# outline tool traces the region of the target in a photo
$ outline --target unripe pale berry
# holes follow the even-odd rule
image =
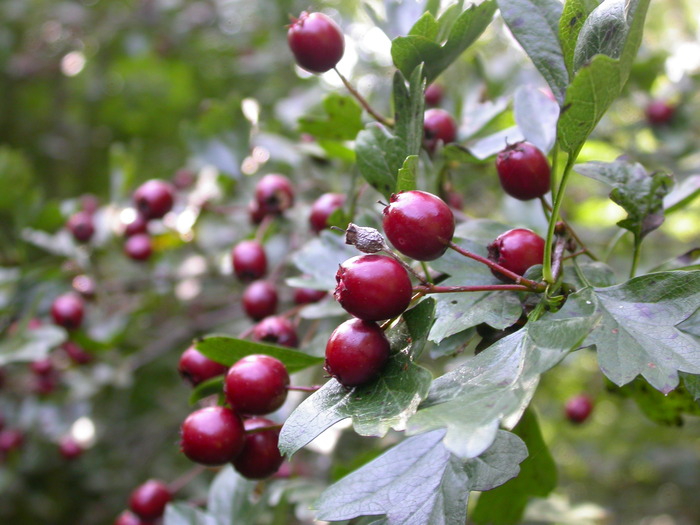
[[[341,29],[332,19],[322,13],[316,12],[310,13],[302,12],[298,18],[293,20],[288,30],[287,37],[289,46],[295,57],[297,64],[308,71],[315,73],[323,73],[335,67],[342,57],[344,52],[344,37]]]

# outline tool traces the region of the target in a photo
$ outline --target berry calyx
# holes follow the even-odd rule
[[[278,174],[267,174],[258,181],[255,187],[255,199],[261,212],[265,215],[279,215],[292,206],[294,202],[294,189],[290,180],[285,176]]]
[[[255,240],[245,240],[238,243],[233,249],[231,254],[234,273],[241,282],[249,282],[263,277],[267,271],[267,256],[261,243]]]
[[[593,409],[593,401],[587,394],[581,394],[571,397],[565,404],[565,415],[569,421],[576,424],[580,424],[586,421],[589,417]]]
[[[174,187],[168,182],[158,179],[152,179],[147,181],[137,188],[133,195],[133,199],[138,210],[146,219],[154,219],[161,218],[172,209],[174,201]]]
[[[325,193],[319,197],[312,205],[309,220],[312,230],[317,233],[329,227],[328,220],[333,213],[344,205],[345,201],[345,195],[334,193]]]
[[[341,265],[336,275],[337,284],[334,296],[344,309],[354,316],[364,320],[375,321],[393,318],[403,313],[410,303],[412,295],[412,285],[406,269],[398,262],[392,258],[380,255],[360,255],[347,260]]]
[[[190,414],[183,422],[181,428],[181,439],[180,446],[183,453],[191,460],[197,463],[209,466],[222,465],[230,461],[239,454],[243,446],[245,435],[242,421],[238,414],[229,408],[220,406],[213,406],[200,409]]]
[[[496,238],[488,247],[488,256],[490,260],[521,276],[533,265],[542,264],[544,256],[545,243],[544,239],[529,229],[516,228],[503,233]],[[512,281],[499,273],[494,271],[494,275],[505,282]]]
[[[254,326],[251,337],[254,341],[263,342],[295,348],[298,344],[298,340],[295,328],[292,322],[288,318],[277,316],[272,316],[264,319]]]
[[[278,303],[278,295],[276,287],[270,281],[260,280],[250,283],[243,292],[242,301],[244,310],[250,318],[257,321],[272,315],[276,312]]]
[[[389,359],[390,351],[390,344],[382,329],[376,323],[357,319],[352,319],[343,323],[334,330],[327,342],[325,356],[325,370],[345,387],[352,387],[366,383],[377,377]]]
[[[424,136],[423,145],[428,152],[432,153],[436,150],[439,143],[447,144],[455,141],[457,134],[457,125],[450,113],[445,110],[438,108],[434,108],[426,111],[424,115]]]
[[[141,262],[149,259],[153,252],[153,247],[151,238],[148,234],[140,233],[128,237],[124,244],[124,253],[130,258],[135,261]]]
[[[245,442],[242,451],[232,462],[235,469],[244,477],[250,479],[264,479],[276,473],[280,467],[284,459],[278,448],[279,430],[274,428],[255,432],[253,430],[277,425],[273,421],[260,417],[247,419],[244,424],[246,432]]]
[[[438,106],[441,102],[444,95],[444,91],[441,85],[433,83],[427,86],[424,94],[425,100],[425,104],[430,107]]]
[[[653,100],[645,107],[645,116],[648,123],[653,126],[662,126],[670,124],[674,117],[676,112],[676,107],[663,100]]]
[[[390,204],[383,209],[383,228],[388,239],[397,250],[403,254],[420,261],[429,261],[439,258],[446,250],[454,234],[455,224],[454,216],[448,205],[440,198],[432,194],[421,191],[406,191],[396,194],[391,194]]]
[[[197,350],[194,346],[190,346],[182,354],[179,360],[178,371],[183,378],[193,386],[195,386],[207,380],[225,373],[228,368],[222,364],[212,360]]]
[[[497,155],[496,167],[502,188],[509,195],[520,200],[528,200],[540,197],[549,192],[551,185],[551,171],[546,156],[535,146],[527,142],[519,142],[508,146]]]
[[[51,308],[51,313],[54,323],[69,330],[73,330],[79,328],[82,323],[84,315],[84,302],[77,294],[71,293],[67,293],[57,297],[53,302]]]
[[[66,225],[76,241],[83,243],[88,242],[94,234],[95,230],[93,218],[92,214],[85,211],[80,211],[73,214],[67,221]]]
[[[302,12],[298,18],[293,20],[288,30],[287,36],[288,44],[295,58],[298,65],[304,69],[313,73],[323,73],[335,67],[344,54],[344,37],[341,29],[334,21],[323,13],[315,12],[310,13]]]
[[[287,389],[290,381],[288,372],[283,363],[277,359],[267,355],[257,354],[247,356],[236,362],[229,370],[225,379],[225,392],[227,400],[235,410],[242,414],[253,415],[264,415],[275,411],[283,404],[287,397]]]
[[[159,480],[151,479],[136,488],[131,494],[129,500],[129,506],[131,511],[141,518],[146,520],[158,518],[163,515],[167,503],[171,501],[172,495],[166,484]]]

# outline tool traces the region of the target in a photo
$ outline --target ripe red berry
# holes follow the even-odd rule
[[[47,396],[52,393],[57,389],[59,382],[59,376],[57,372],[45,375],[34,375],[31,382],[31,391],[40,396]]]
[[[148,231],[148,220],[142,213],[137,213],[135,217],[132,221],[125,225],[124,236],[129,237],[139,234],[146,234]]]
[[[167,503],[171,501],[172,495],[169,489],[165,483],[159,480],[151,479],[136,488],[131,494],[129,500],[129,506],[132,512],[141,518],[146,520],[158,518],[163,515]]]
[[[300,67],[314,73],[323,73],[335,67],[342,57],[344,52],[344,37],[341,29],[332,19],[321,13],[316,12],[310,13],[302,12],[298,19],[294,19],[288,30],[287,37],[289,46],[295,57],[296,61]]]
[[[244,423],[246,432],[245,443],[242,451],[233,461],[234,468],[244,477],[250,479],[264,479],[276,473],[284,459],[278,448],[279,429],[269,429],[256,432],[249,432],[257,429],[277,425],[273,421],[259,417],[247,419]]]
[[[146,521],[142,520],[137,516],[129,510],[126,510],[119,514],[113,525],[151,525],[152,521]]]
[[[80,198],[80,205],[83,211],[91,215],[95,214],[99,207],[100,203],[98,197],[93,194],[86,193],[88,194],[83,194]]]
[[[52,359],[49,357],[44,358],[36,360],[30,363],[30,367],[31,371],[36,375],[44,376],[53,373],[55,369]]]
[[[73,293],[67,293],[57,297],[53,302],[51,308],[51,314],[53,319],[56,324],[70,330],[79,328],[82,323],[84,315],[84,304],[82,299],[77,295]]]
[[[66,436],[60,440],[59,445],[59,451],[61,455],[64,459],[69,460],[75,459],[81,455],[84,451],[83,447],[76,441],[71,436]]]
[[[174,187],[168,182],[158,179],[152,179],[147,181],[137,188],[133,195],[133,199],[138,210],[146,219],[154,219],[161,218],[172,209],[174,201]]]
[[[251,200],[248,205],[248,211],[249,217],[251,224],[255,225],[259,225],[266,216],[265,210],[261,208],[257,201]]]
[[[255,187],[255,199],[261,211],[266,215],[279,215],[292,206],[294,202],[294,189],[289,179],[283,175],[275,174],[269,174],[262,177],[257,183]]]
[[[392,194],[389,205],[383,209],[383,226],[386,236],[395,248],[403,254],[417,260],[426,261],[437,259],[445,252],[454,233],[455,225],[454,215],[447,204],[440,198],[430,193],[419,191],[406,191],[396,194]]]
[[[247,282],[259,279],[264,276],[267,271],[267,258],[263,247],[257,240],[245,240],[238,243],[232,250],[232,261],[234,273],[240,281]]]
[[[520,200],[528,200],[540,197],[549,192],[551,184],[551,171],[546,156],[535,146],[527,142],[519,142],[508,146],[498,154],[496,161],[496,167],[502,188],[509,195]]]
[[[288,318],[277,316],[272,316],[264,319],[254,326],[251,338],[256,341],[270,343],[294,348],[298,345],[298,340],[295,328],[292,322]]]
[[[195,386],[207,380],[225,373],[228,368],[222,364],[212,360],[197,350],[194,346],[190,346],[182,354],[179,361],[178,370],[181,376],[193,386]]]
[[[334,193],[325,193],[318,198],[312,205],[309,220],[312,230],[317,233],[329,227],[328,220],[332,213],[343,206],[345,202],[345,195]]]
[[[488,247],[489,259],[509,270],[521,276],[532,266],[543,262],[545,245],[544,239],[531,230],[519,228],[510,230],[498,236]],[[500,279],[509,282],[508,278],[496,272],[492,272]]]
[[[383,331],[376,323],[357,319],[351,319],[338,326],[331,335],[327,343],[325,355],[325,370],[343,385],[349,387],[360,385],[370,381],[377,377],[389,359],[390,349],[389,341]]]
[[[593,409],[593,401],[587,394],[580,394],[568,399],[565,405],[565,414],[568,420],[574,423],[579,424],[585,422],[589,417]]]
[[[76,364],[81,365],[89,363],[93,360],[93,355],[85,350],[79,345],[72,341],[65,341],[61,346],[61,348],[70,359]]]
[[[139,261],[139,262],[148,260],[151,256],[153,252],[153,247],[151,238],[148,234],[142,233],[133,235],[127,238],[124,244],[124,253],[130,258],[135,261]]]
[[[247,356],[236,362],[229,370],[225,379],[225,392],[227,400],[235,410],[242,414],[251,415],[264,415],[275,411],[283,404],[287,397],[287,389],[290,379],[286,368],[282,362],[272,356],[255,354]]]
[[[278,303],[278,295],[276,287],[270,281],[260,280],[250,283],[243,292],[242,301],[244,310],[249,317],[256,321],[272,315],[276,312]]]
[[[457,136],[457,126],[452,116],[447,111],[437,108],[426,110],[424,117],[424,136],[423,145],[429,153],[433,153],[436,149],[439,142],[446,144],[454,142]]]
[[[430,107],[438,106],[441,102],[444,95],[444,91],[441,85],[434,83],[427,86],[425,92],[425,104]]]
[[[22,431],[15,429],[5,429],[0,432],[0,455],[5,455],[21,448],[24,444],[25,435]]]
[[[360,255],[347,260],[341,265],[336,275],[337,286],[333,295],[346,311],[358,318],[373,321],[392,318],[401,314],[409,306],[412,295],[412,285],[406,269],[398,262],[392,258],[380,255]]]
[[[190,414],[183,422],[181,428],[181,450],[189,459],[197,463],[210,466],[222,465],[230,461],[239,454],[243,446],[245,436],[243,424],[237,413],[229,408],[220,406],[213,406],[200,409]]]
[[[653,100],[645,107],[645,115],[648,123],[653,126],[661,126],[669,124],[675,116],[676,107],[663,100]]]
[[[189,188],[195,183],[197,174],[193,171],[189,169],[185,168],[181,168],[175,172],[172,179],[174,186],[179,190],[184,190]]]
[[[327,292],[323,290],[319,290],[308,288],[296,288],[294,291],[293,302],[298,305],[314,303],[319,301],[324,298],[327,294]]]
[[[66,225],[76,241],[83,243],[88,242],[94,234],[95,230],[93,218],[92,214],[85,211],[80,211],[73,214],[67,221]]]

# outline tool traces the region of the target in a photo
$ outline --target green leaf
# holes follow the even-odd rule
[[[209,490],[207,503],[208,511],[216,521],[217,525],[253,525],[257,522],[260,506],[253,502],[253,492],[256,485],[255,481],[245,479],[236,472],[231,465],[226,465],[217,475],[214,479]]]
[[[429,12],[425,12],[413,26],[407,35],[412,36],[421,36],[433,41],[437,38],[439,31],[439,25],[432,14]]]
[[[412,155],[407,157],[402,167],[398,173],[398,179],[396,187],[396,192],[416,190],[416,169],[417,171],[419,157],[415,155]]]
[[[700,247],[696,247],[676,257],[667,260],[661,264],[653,268],[652,272],[648,273],[679,269],[688,270],[700,270]]]
[[[663,425],[682,426],[684,414],[696,416],[700,415],[700,406],[692,393],[687,390],[683,383],[666,395],[653,388],[643,379],[638,377],[633,381],[621,387],[620,392],[624,395],[632,397],[642,411],[650,420]]]
[[[432,298],[426,298],[417,305],[404,313],[403,318],[406,324],[406,328],[411,339],[410,351],[410,355],[415,361],[422,352],[427,342],[428,335],[435,318],[435,300]]]
[[[687,272],[676,271],[640,276],[615,287],[597,288],[589,293],[591,301],[596,303],[596,312],[601,315],[600,321],[585,341],[585,345],[596,345],[600,367],[605,375],[616,385],[621,386],[633,380],[637,375],[641,375],[656,389],[667,394],[679,384],[678,371],[700,374],[700,344],[690,335],[682,331],[676,326],[700,308],[700,271]]]
[[[685,388],[697,403],[700,399],[700,375],[694,375],[690,374],[680,373]]]
[[[558,104],[552,100],[540,90],[533,86],[522,86],[517,89],[514,98],[514,114],[517,125],[522,132],[526,140],[533,144],[545,153],[549,152],[555,143],[556,139],[556,128],[560,110]]]
[[[378,191],[388,199],[393,192],[396,184],[398,170],[402,167],[406,158],[404,145],[382,125],[377,123],[370,123],[366,128],[358,134],[356,141],[356,152],[358,169],[365,180]]]
[[[341,141],[354,140],[357,135],[364,127],[362,120],[362,109],[353,97],[331,93],[323,100],[323,108],[325,112],[324,118],[312,117],[303,117],[299,119],[299,132],[308,133],[319,139]]]
[[[513,35],[523,48],[539,71],[546,80],[558,102],[563,104],[565,91],[569,83],[569,75],[564,60],[563,52],[559,40],[559,22],[562,11],[562,3],[558,0],[497,0],[503,18]]]
[[[556,465],[541,434],[537,418],[532,410],[527,410],[513,432],[523,440],[527,446],[529,454],[520,466],[520,474],[503,485],[491,491],[481,494],[471,518],[477,524],[485,524],[513,525],[520,523],[528,501],[533,497],[545,498],[556,488],[557,478]]]
[[[219,363],[230,366],[245,356],[253,354],[260,354],[269,355],[278,359],[284,363],[290,374],[312,366],[320,365],[324,360],[286,347],[245,340],[226,336],[213,336],[207,337],[197,342],[196,347],[202,354]]]
[[[353,246],[346,244],[342,235],[338,235],[330,231],[323,230],[318,237],[308,242],[292,255],[292,263],[299,269],[303,277],[288,280],[289,285],[301,287],[307,287],[326,291],[335,289],[336,284],[335,275],[340,265],[346,260],[359,254],[358,250]]]
[[[586,19],[579,32],[573,58],[573,67],[575,72],[594,56],[600,54],[616,59],[620,57],[630,28],[627,22],[625,5],[627,0],[605,0],[594,9]]]
[[[425,82],[423,78],[423,66],[419,65],[412,73],[408,81],[408,87],[404,77],[399,71],[395,72],[393,79],[393,94],[395,110],[395,123],[394,132],[402,145],[404,158],[410,156],[417,156],[420,152],[424,134],[423,121],[425,102],[424,92],[425,88]]]
[[[25,330],[12,337],[5,337],[0,343],[0,366],[15,362],[29,362],[45,358],[52,349],[64,342],[66,338],[66,331],[53,325],[44,325],[37,328]]]
[[[570,77],[573,77],[575,71],[573,66],[574,58],[574,53],[579,33],[589,15],[599,4],[599,0],[566,0],[561,17],[559,21],[559,39],[562,49],[566,66]]]
[[[664,199],[664,207],[666,215],[687,207],[700,197],[700,175],[695,175],[686,178],[674,187],[672,191],[668,193]]]
[[[169,503],[166,507],[163,519],[163,525],[223,525],[211,516],[188,503],[180,502],[176,503]]]
[[[209,396],[223,393],[224,387],[224,375],[220,375],[202,382],[193,388],[188,401],[190,405],[193,405],[202,399]]]

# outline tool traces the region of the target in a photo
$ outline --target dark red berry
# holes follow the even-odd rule
[[[243,292],[242,301],[244,310],[249,317],[256,321],[272,315],[276,312],[278,303],[278,295],[276,287],[270,281],[260,280],[250,283]]]
[[[263,247],[257,240],[245,240],[238,243],[232,250],[232,263],[234,272],[238,279],[243,282],[248,282],[259,279],[265,275],[267,271],[267,258]]]
[[[93,355],[85,350],[78,344],[72,341],[65,341],[61,346],[61,348],[65,353],[75,364],[82,365],[89,363],[93,360]]]
[[[521,276],[533,265],[542,264],[544,256],[545,240],[531,230],[518,228],[507,231],[497,237],[488,247],[489,259],[509,270]],[[497,272],[493,272],[495,276],[507,282],[511,280]]]
[[[113,525],[152,525],[153,522],[151,520],[145,521],[140,518],[129,510],[125,510],[118,516]]]
[[[336,275],[337,286],[333,295],[346,311],[358,318],[373,321],[393,318],[403,313],[410,303],[412,295],[412,285],[406,269],[398,262],[392,258],[380,255],[360,255],[347,260],[341,265]]]
[[[251,224],[255,225],[259,225],[266,216],[265,209],[261,208],[257,201],[251,200],[248,205],[248,211],[249,217]]]
[[[172,209],[174,201],[174,187],[168,182],[158,179],[152,179],[139,186],[134,193],[133,198],[138,211],[147,219],[154,219],[161,218]]]
[[[343,385],[347,387],[352,387],[366,383],[377,377],[390,357],[390,344],[382,329],[376,323],[357,319],[351,319],[338,326],[331,335],[327,343],[325,355],[325,370]]]
[[[254,326],[252,333],[252,339],[256,341],[270,343],[293,348],[297,346],[298,342],[295,328],[292,322],[288,318],[277,316],[272,316],[264,319]]]
[[[25,435],[22,431],[15,429],[7,429],[0,431],[0,454],[3,455],[10,453],[21,448],[24,444]]]
[[[36,360],[31,363],[30,366],[31,371],[36,375],[44,376],[53,373],[55,369],[52,359],[49,357],[44,358]]]
[[[166,505],[172,500],[172,495],[167,485],[163,482],[159,480],[151,479],[136,488],[131,494],[129,500],[129,504],[130,510],[142,519],[156,519],[163,515]]]
[[[260,417],[247,419],[244,423],[246,432],[245,444],[240,454],[233,461],[234,468],[244,477],[250,479],[263,479],[275,474],[280,467],[284,459],[278,448],[279,430],[274,428],[255,432],[250,432],[256,429],[275,426],[276,422]]]
[[[295,304],[300,305],[305,304],[309,304],[317,302],[324,298],[327,294],[327,292],[323,290],[319,290],[308,288],[295,288],[294,293],[293,300]]]
[[[520,200],[528,200],[540,197],[549,192],[551,184],[551,171],[546,156],[535,146],[527,142],[519,142],[508,146],[498,154],[496,161],[496,167],[502,188],[509,195]]]
[[[147,234],[134,234],[127,238],[124,244],[124,253],[130,258],[135,261],[139,261],[139,262],[148,260],[151,256],[153,252],[153,247],[151,237]]]
[[[433,83],[427,86],[425,92],[425,104],[430,107],[438,106],[441,102],[444,95],[444,91],[442,87],[438,84]]]
[[[587,394],[580,394],[568,399],[565,405],[565,414],[568,420],[574,423],[579,424],[585,422],[589,417],[593,409],[593,401]]]
[[[330,17],[318,12],[308,13],[303,11],[298,18],[293,21],[288,30],[287,37],[289,46],[295,57],[297,64],[308,71],[315,73],[323,73],[335,67],[342,57],[344,52],[344,37],[341,29]]]
[[[85,451],[82,446],[70,436],[67,436],[60,440],[59,445],[59,451],[62,457],[68,460],[76,459],[78,457]]]
[[[255,199],[261,211],[266,215],[279,215],[292,206],[294,202],[294,190],[290,180],[285,176],[277,174],[269,174],[262,177],[255,186]]]
[[[132,221],[125,225],[124,236],[129,237],[139,234],[144,234],[148,232],[148,220],[145,216],[138,212],[135,217]]]
[[[329,227],[328,220],[332,213],[343,206],[345,202],[345,195],[334,193],[325,193],[318,198],[312,205],[309,219],[312,230],[317,233]]]
[[[197,463],[210,466],[222,465],[230,461],[239,454],[243,446],[245,435],[242,421],[236,412],[227,407],[213,406],[200,409],[192,413],[186,418],[181,427],[181,450],[189,459]]]
[[[184,190],[189,188],[195,183],[196,179],[196,173],[189,169],[185,168],[181,168],[175,172],[172,179],[174,186],[179,190]]]
[[[95,230],[93,218],[92,214],[84,211],[80,211],[73,214],[68,220],[66,225],[76,241],[83,243],[88,242],[94,234]]]
[[[181,376],[193,386],[195,386],[207,380],[225,373],[228,368],[222,364],[212,360],[197,350],[194,346],[190,346],[182,354],[179,361],[178,370]]]
[[[276,411],[286,400],[290,378],[286,368],[282,362],[272,356],[256,354],[247,356],[236,362],[229,370],[225,379],[225,392],[227,400],[235,410],[242,414],[251,415],[263,415]]]
[[[53,302],[51,308],[51,314],[53,319],[56,324],[70,330],[79,328],[82,323],[84,315],[84,304],[82,299],[77,294],[71,293],[66,293],[56,298]]]
[[[36,375],[32,377],[31,386],[31,390],[39,396],[47,396],[54,392],[59,387],[59,374],[57,372],[44,375]]]
[[[433,153],[436,149],[439,143],[447,144],[455,141],[457,134],[457,126],[454,119],[447,111],[437,108],[426,110],[424,117],[424,137],[423,144],[428,152]]]
[[[663,126],[669,124],[673,119],[677,108],[664,100],[653,100],[645,107],[645,115],[648,123],[653,126]]]
[[[98,197],[93,194],[83,194],[80,198],[80,205],[83,211],[91,215],[95,214],[99,207],[99,201]]]
[[[437,259],[445,252],[454,233],[455,225],[454,215],[447,204],[440,198],[430,193],[419,191],[405,191],[391,196],[389,205],[383,209],[383,228],[388,239],[397,250],[403,254],[417,260],[426,261]]]

